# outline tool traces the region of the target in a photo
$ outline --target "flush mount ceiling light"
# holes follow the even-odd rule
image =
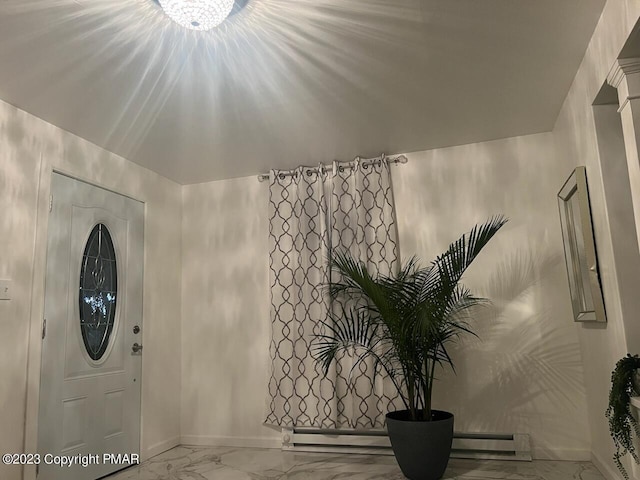
[[[180,25],[189,29],[207,31],[219,25],[229,16],[234,4],[234,0],[159,0],[160,5],[167,15],[174,21]]]

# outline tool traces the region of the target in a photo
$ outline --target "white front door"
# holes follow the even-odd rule
[[[42,358],[38,429],[39,480],[92,480],[129,466],[130,457],[106,458],[102,454],[139,454],[140,440],[141,351],[136,344],[142,344],[143,219],[144,207],[142,203],[106,190],[54,173],[52,180],[52,210],[49,218]],[[69,467],[46,463],[56,462],[80,462]]]

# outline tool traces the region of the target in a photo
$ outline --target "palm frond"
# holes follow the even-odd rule
[[[379,331],[380,327],[366,311],[360,308],[353,308],[348,310],[342,307],[340,315],[331,314],[329,321],[322,321],[321,323],[325,329],[325,334],[317,335],[312,345],[312,354],[321,365],[325,375],[327,375],[331,364],[337,358],[340,353],[347,352],[354,349],[360,349],[372,356],[375,355],[375,348],[380,339]]]
[[[415,416],[418,409],[424,408],[423,416],[430,419],[431,397],[436,365],[455,367],[446,346],[463,334],[474,334],[469,325],[470,314],[475,307],[486,304],[488,300],[474,296],[460,281],[465,272],[486,245],[508,220],[501,215],[490,218],[486,223],[477,225],[450,245],[447,250],[426,267],[421,267],[415,256],[403,264],[397,273],[386,275],[370,271],[366,264],[344,251],[334,251],[330,269],[337,277],[327,288],[330,296],[340,308],[337,314],[330,314],[326,322],[322,322],[324,333],[318,336],[313,346],[314,355],[326,375],[332,363],[344,353],[355,354],[355,362],[351,370],[369,358],[373,360],[374,375],[383,370],[393,382],[407,408]]]

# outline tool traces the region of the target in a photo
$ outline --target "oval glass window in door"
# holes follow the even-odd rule
[[[83,253],[79,287],[79,312],[81,333],[86,350],[91,359],[98,360],[103,356],[109,344],[109,340],[114,325],[117,295],[117,269],[114,245],[109,231],[105,225],[100,223],[92,229]]]

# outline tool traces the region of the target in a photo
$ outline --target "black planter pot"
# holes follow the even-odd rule
[[[436,480],[442,478],[447,466],[452,446],[454,418],[453,414],[444,411],[432,410],[432,421],[412,421],[408,410],[387,413],[386,420],[388,433],[396,459],[405,477],[411,480]]]

